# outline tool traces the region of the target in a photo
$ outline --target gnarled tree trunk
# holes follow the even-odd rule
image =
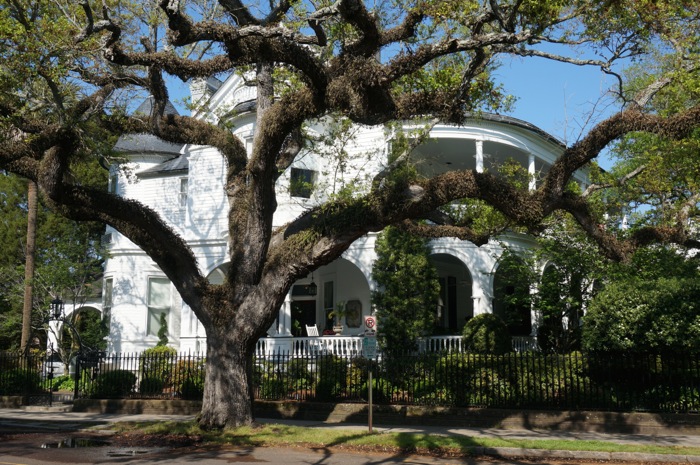
[[[253,361],[252,354],[242,346],[240,336],[234,332],[216,330],[209,333],[207,339],[206,379],[202,409],[199,419],[199,425],[205,429],[217,429],[247,425],[253,422],[254,418],[252,407],[253,403],[252,380],[252,369]]]

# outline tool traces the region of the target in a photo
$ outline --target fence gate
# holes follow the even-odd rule
[[[51,385],[54,374],[55,363],[53,353],[49,351],[42,355],[30,355],[19,359],[20,363],[26,365],[23,367],[26,378],[24,384],[25,388],[25,405],[42,406],[50,406],[52,402],[52,398]]]

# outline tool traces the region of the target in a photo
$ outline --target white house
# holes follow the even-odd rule
[[[110,189],[119,195],[136,199],[158,211],[192,247],[202,271],[214,283],[222,281],[227,264],[227,200],[224,193],[225,162],[215,149],[205,146],[175,145],[144,134],[120,138],[115,148],[129,160],[122,168],[112,167]],[[166,313],[170,344],[182,351],[198,351],[204,348],[204,331],[194,314],[183,302],[165,276],[143,251],[113,229],[107,228],[105,237],[110,251],[104,274],[103,307],[110,320],[109,352],[137,352],[156,345],[161,313]],[[481,115],[461,127],[439,125],[430,129],[430,138],[413,152],[419,171],[428,175],[455,169],[487,170],[509,159],[516,160],[532,175],[531,187],[535,186],[536,174],[547,170],[564,149],[561,142],[526,122],[503,116]],[[392,135],[383,127],[353,127],[332,137],[334,144],[324,143],[321,136],[334,130],[333,122],[325,121],[307,129],[316,140],[311,148],[301,154],[279,180],[277,187],[278,205],[274,224],[282,225],[349,182],[361,183],[385,165]],[[317,270],[290,290],[275,325],[269,329],[267,343],[287,343],[306,334],[303,326],[316,324],[321,330],[328,325],[327,313],[340,301],[353,310],[344,321],[343,336],[361,335],[362,316],[372,314],[370,295],[374,287],[371,273],[376,235],[371,234],[357,241],[336,261]],[[432,259],[439,273],[442,288],[441,305],[436,309],[445,334],[457,334],[470,316],[499,309],[498,281],[510,279],[497,271],[502,242],[514,248],[527,248],[533,245],[532,238],[512,233],[479,248],[470,242],[447,238],[431,241]],[[245,86],[240,76],[233,76],[224,82],[213,79],[192,84],[193,101],[208,102],[198,116],[216,122],[225,117],[234,132],[250,148],[255,127],[254,88]],[[534,335],[536,330],[532,318],[515,331],[520,336]],[[317,295],[310,295],[308,286],[312,281],[317,287]],[[149,111],[147,100],[140,110]],[[585,182],[585,175],[580,173],[578,181]]]

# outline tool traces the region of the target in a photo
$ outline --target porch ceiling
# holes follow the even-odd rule
[[[453,170],[469,170],[476,169],[476,144],[474,139],[452,138],[441,138],[428,141],[416,148],[412,153],[412,157],[416,164],[420,174],[429,177]],[[509,159],[517,160],[526,170],[528,166],[528,154],[510,145],[492,141],[484,141],[483,145],[484,165],[484,170],[493,172]],[[535,168],[537,172],[544,172],[548,169],[547,165],[536,159]]]

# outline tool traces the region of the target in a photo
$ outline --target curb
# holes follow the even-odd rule
[[[498,457],[510,459],[520,458],[541,459],[567,459],[580,460],[603,461],[639,462],[660,463],[700,463],[700,456],[667,454],[658,454],[623,452],[576,451],[564,450],[547,450],[541,449],[477,447],[471,449],[473,455]]]

